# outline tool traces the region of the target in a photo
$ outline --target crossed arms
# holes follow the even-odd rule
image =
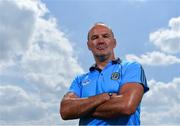
[[[62,119],[66,120],[71,119],[76,119],[82,117],[89,117],[87,116],[93,117],[107,119],[118,117],[124,115],[130,115],[135,112],[137,107],[141,101],[141,100],[143,96],[144,90],[142,85],[137,83],[128,83],[122,86],[122,87],[117,94],[113,93],[113,95],[109,97],[108,93],[104,93],[94,96],[86,98],[79,98],[76,94],[71,92],[66,94],[62,100],[60,106],[60,112]]]

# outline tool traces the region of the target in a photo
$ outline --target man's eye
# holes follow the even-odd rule
[[[98,38],[98,36],[93,36],[92,35],[91,40],[94,40]]]
[[[103,35],[104,38],[109,38],[111,36],[108,34]]]

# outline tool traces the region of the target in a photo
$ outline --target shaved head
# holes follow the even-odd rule
[[[96,23],[92,26],[90,28],[88,33],[87,40],[89,40],[89,35],[92,30],[97,26],[101,26],[105,27],[110,30],[114,38],[114,33],[113,33],[111,28],[106,24],[102,22],[98,22]]]

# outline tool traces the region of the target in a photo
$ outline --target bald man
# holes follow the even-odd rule
[[[116,40],[112,31],[110,27],[103,23],[95,23],[90,29],[88,33],[88,37],[87,44],[88,48],[92,53],[94,57],[95,64],[90,67],[88,72],[84,74],[77,76],[72,82],[68,92],[65,95],[61,102],[60,108],[60,112],[62,119],[66,120],[73,119],[79,119],[79,125],[140,125],[140,104],[143,96],[149,89],[147,85],[146,79],[143,68],[139,63],[135,62],[129,62],[115,57],[114,50],[116,46]]]

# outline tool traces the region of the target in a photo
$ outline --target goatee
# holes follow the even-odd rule
[[[104,55],[96,55],[96,56],[100,62],[103,62],[107,60],[108,58],[108,56]]]

